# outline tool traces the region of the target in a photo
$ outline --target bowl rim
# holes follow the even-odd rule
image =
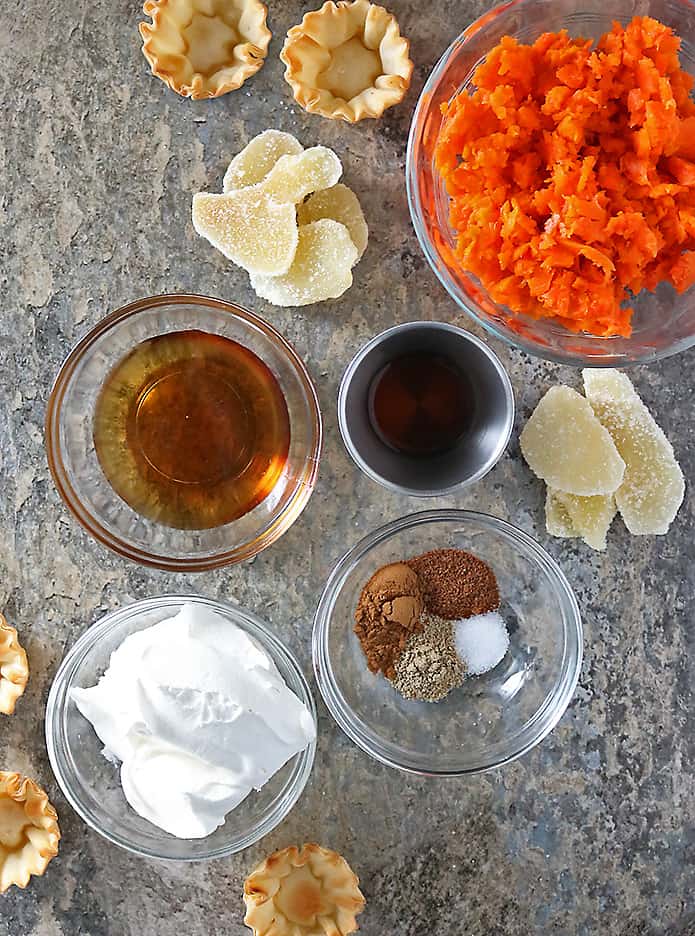
[[[49,469],[61,499],[78,523],[98,542],[120,556],[151,568],[182,572],[207,571],[250,559],[271,545],[287,531],[302,513],[315,487],[323,446],[323,421],[316,387],[303,361],[291,343],[265,319],[233,302],[212,297],[189,293],[175,293],[141,298],[110,312],[76,342],[63,362],[53,383],[47,402],[45,421],[45,447]],[[308,406],[311,425],[311,443],[305,459],[305,474],[285,508],[255,539],[210,555],[178,557],[148,551],[132,544],[108,530],[92,512],[86,508],[70,480],[65,466],[61,444],[60,420],[64,398],[76,369],[96,342],[111,329],[142,312],[168,305],[177,306],[196,305],[237,318],[260,332],[282,351],[292,366],[302,386]]]
[[[418,320],[391,326],[368,341],[355,355],[347,367],[341,379],[338,392],[338,423],[343,443],[353,461],[367,477],[391,491],[410,496],[427,498],[457,493],[480,480],[490,472],[504,455],[512,435],[515,416],[515,400],[513,388],[509,374],[496,353],[482,339],[455,324],[436,321]],[[350,386],[361,363],[374,348],[396,334],[421,327],[446,331],[473,345],[491,364],[502,385],[505,398],[505,424],[492,454],[472,475],[445,488],[427,489],[412,488],[400,485],[374,470],[362,456],[354,443],[348,427],[347,408],[347,397]]]
[[[317,607],[312,636],[312,658],[315,677],[323,700],[339,727],[356,745],[372,758],[387,766],[413,775],[443,778],[470,776],[501,767],[523,756],[543,741],[557,725],[569,705],[578,683],[583,659],[583,627],[578,603],[570,584],[558,564],[536,540],[514,524],[492,515],[470,510],[445,508],[414,513],[386,523],[362,538],[338,560],[329,576]],[[533,726],[540,727],[531,738],[500,759],[490,759],[471,767],[439,769],[424,769],[406,758],[400,758],[389,752],[394,746],[386,744],[354,714],[338,688],[330,662],[328,646],[330,620],[336,600],[352,568],[374,548],[398,533],[425,524],[442,522],[468,522],[508,536],[521,542],[534,556],[546,575],[553,579],[567,603],[567,618],[564,629],[565,643],[559,677],[551,696],[547,697],[524,729],[525,733]]]
[[[506,0],[480,16],[465,29],[451,42],[432,69],[421,91],[411,119],[406,152],[406,195],[412,224],[421,249],[431,269],[447,293],[457,305],[489,334],[510,346],[547,361],[577,367],[627,367],[658,362],[687,350],[695,345],[695,332],[662,349],[647,347],[640,353],[626,355],[607,352],[581,355],[547,348],[507,330],[477,311],[467,295],[457,289],[438,261],[438,255],[427,230],[424,218],[418,173],[421,126],[431,98],[452,56],[482,29],[499,16],[514,8],[535,0]],[[695,0],[680,0],[683,4],[691,8],[695,16]],[[602,341],[611,340],[596,338]]]
[[[45,737],[49,760],[55,778],[66,800],[85,824],[111,843],[138,856],[179,863],[188,863],[222,858],[239,852],[258,842],[276,828],[286,817],[300,798],[312,772],[317,746],[318,720],[316,704],[308,682],[296,657],[261,618],[241,606],[197,595],[165,594],[144,599],[116,608],[100,618],[84,630],[62,660],[50,686],[45,715]],[[272,808],[256,825],[253,831],[239,838],[231,845],[220,846],[206,853],[194,856],[162,854],[156,850],[136,845],[123,836],[103,828],[90,811],[86,809],[68,781],[63,766],[65,752],[60,746],[65,736],[62,730],[63,716],[69,703],[69,682],[78,666],[97,648],[102,637],[136,614],[160,610],[166,607],[181,607],[186,603],[202,605],[216,611],[257,639],[275,662],[279,659],[296,677],[301,693],[296,693],[311,714],[316,730],[314,740],[295,757],[297,761],[292,773]],[[199,839],[189,840],[171,837],[175,842],[204,841]]]

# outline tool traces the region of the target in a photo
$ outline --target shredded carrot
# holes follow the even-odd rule
[[[515,313],[553,319],[573,331],[603,336],[631,334],[631,299],[644,288],[652,290],[665,279],[681,292],[695,284],[695,102],[691,95],[694,79],[679,65],[680,40],[662,22],[638,16],[625,28],[616,22],[593,49],[590,41],[570,38],[566,31],[544,34],[532,45],[525,45],[505,36],[475,72],[472,92],[464,90],[443,108],[444,119],[435,150],[435,161],[450,194],[450,221],[457,233],[456,259],[464,269],[478,278],[493,299]]]

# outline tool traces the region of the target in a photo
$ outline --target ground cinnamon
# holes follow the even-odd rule
[[[406,563],[394,563],[381,568],[372,576],[363,589],[355,613],[355,632],[360,640],[369,668],[373,672],[382,672],[389,678],[395,677],[395,663],[401,655],[409,636],[422,628],[421,616],[424,605],[422,589],[417,575]]]

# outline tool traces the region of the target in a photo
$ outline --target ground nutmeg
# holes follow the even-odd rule
[[[454,548],[431,550],[406,562],[417,575],[424,593],[425,608],[431,613],[439,617],[451,620],[466,618],[496,610],[500,603],[499,590],[494,572],[486,562],[463,550]]]

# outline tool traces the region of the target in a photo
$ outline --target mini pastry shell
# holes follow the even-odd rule
[[[60,835],[56,811],[49,802],[47,795],[35,782],[16,773],[0,771],[0,893],[4,892],[13,884],[21,888],[26,887],[32,875],[42,875],[51,859],[57,855]]]
[[[0,712],[9,715],[14,712],[16,701],[23,693],[27,683],[29,675],[28,663],[26,654],[19,642],[16,629],[8,625],[4,617],[0,613]]]
[[[365,901],[359,887],[358,879],[342,855],[313,843],[301,847],[291,846],[269,856],[247,877],[244,888],[244,900],[247,909],[244,923],[253,930],[254,936],[347,936],[358,929],[356,917],[364,909]]]
[[[267,8],[260,0],[146,0],[142,11],[152,19],[152,23],[140,23],[139,28],[143,41],[143,53],[150,64],[153,73],[180,95],[198,99],[213,98],[238,88],[262,67],[272,35],[266,24]]]
[[[295,99],[306,110],[326,117],[354,123],[366,117],[377,118],[388,108],[400,102],[408,90],[414,65],[409,57],[409,41],[401,36],[397,19],[382,7],[365,0],[339,1],[328,0],[320,9],[306,14],[301,23],[289,30],[281,55],[286,67],[285,78],[292,87]]]

